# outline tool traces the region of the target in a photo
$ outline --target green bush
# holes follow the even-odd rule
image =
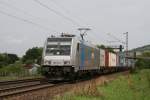
[[[0,52],[0,67],[10,65],[8,64],[13,64],[20,59],[19,58],[16,54],[11,54],[5,53],[1,54]]]
[[[136,63],[135,62],[135,66],[139,68],[140,69],[146,68],[150,68],[150,60],[148,59],[138,59]],[[143,54],[137,57],[144,57],[142,58],[146,57],[144,58],[149,57],[150,57],[150,51],[148,52],[141,53]]]
[[[33,63],[31,64],[35,63],[38,63],[39,65],[41,60],[42,54],[43,49],[39,47],[34,47],[32,48],[27,50],[25,54],[22,58],[23,63],[27,64],[28,63],[30,62],[30,64]]]
[[[25,68],[24,68],[22,63],[20,62],[16,62],[15,64],[11,64],[7,66],[4,66],[0,68],[0,74],[6,76],[8,76],[14,74],[18,75],[24,73],[25,73]]]

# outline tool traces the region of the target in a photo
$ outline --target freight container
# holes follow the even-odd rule
[[[109,67],[116,67],[117,65],[117,57],[115,53],[113,53],[109,52],[109,65],[108,63]]]
[[[105,50],[105,66],[108,67],[109,65],[109,54],[108,50]]]
[[[105,65],[105,50],[101,49],[100,50],[100,67],[104,67]]]
[[[108,67],[113,67],[117,66],[117,55],[114,53],[112,53],[107,50],[105,50],[105,66]]]

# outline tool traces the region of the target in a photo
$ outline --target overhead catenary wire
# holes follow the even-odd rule
[[[72,17],[72,13],[67,9],[59,3],[54,0],[48,0],[48,1],[53,3],[58,7],[62,9],[66,14],[71,15]],[[73,16],[75,16],[74,19],[76,19],[79,23],[79,21],[83,24],[85,24],[82,26],[89,25],[87,23],[83,22],[84,21],[77,16],[74,15]]]
[[[26,15],[30,15],[28,16],[39,18],[36,16],[32,15],[32,14],[25,11],[17,7],[13,6],[13,5],[8,3],[4,1],[0,1],[0,5],[4,5],[10,8],[20,12]]]
[[[72,15],[71,14],[69,10],[68,10],[63,6],[59,4],[54,0],[49,0],[54,3],[56,4],[54,5],[56,5],[62,9],[63,9],[64,12],[65,10],[66,14]],[[91,35],[88,37],[92,40],[95,40],[96,38],[96,41],[98,36],[99,38],[99,35],[95,34],[94,30],[92,33],[96,35],[97,36]],[[83,22],[82,21],[82,20],[76,17],[75,18],[79,20],[80,20],[80,23],[81,21],[84,25],[85,26],[88,24]]]
[[[119,39],[115,36],[110,33],[108,33],[108,35],[119,42],[123,44],[125,44],[125,42]]]
[[[39,4],[45,8],[46,8],[50,11],[58,15],[59,16],[60,16],[71,22],[75,25],[79,27],[83,27],[82,26],[71,18],[70,18],[66,16],[62,13],[50,7],[38,0],[34,0],[35,2]],[[93,33],[96,35],[97,35],[97,36],[93,36],[92,37],[98,38],[96,37],[98,36],[99,37],[98,35],[97,34]],[[62,8],[62,7],[61,6],[61,8]],[[63,7],[63,9],[64,9],[64,8]]]
[[[2,1],[0,1],[0,5],[6,6],[11,9],[16,10],[14,11],[21,12],[23,14],[27,15],[34,19],[35,19],[35,18],[39,20],[43,19],[30,13],[24,10],[12,5],[12,4]],[[50,26],[52,27],[54,26]],[[52,29],[53,28],[51,28],[51,29]]]
[[[103,40],[103,42],[106,42],[106,39],[104,37],[101,37],[101,35],[100,34],[103,34],[96,31],[95,31],[95,29],[92,30],[95,35],[95,38],[97,38],[98,40]],[[102,41],[101,42],[102,42]]]
[[[67,20],[68,20],[74,24],[75,25],[79,27],[80,26],[82,26],[80,24],[75,21],[71,18],[68,17],[62,13],[54,9],[53,9],[39,1],[40,0],[33,0],[35,1],[40,4],[40,5],[45,7],[53,12],[56,12],[54,13],[66,19]],[[20,12],[21,12],[32,17],[37,17],[35,16],[34,15],[29,13],[25,11],[10,4],[3,1],[0,1],[1,3],[0,2],[1,6],[2,4],[7,6],[8,7]],[[21,19],[23,21],[29,23],[33,25],[33,24],[44,29],[49,30],[49,28],[47,27],[41,26],[43,25],[38,24],[26,19],[22,18]],[[70,12],[62,6],[60,5],[56,2],[52,0],[51,1],[53,2],[58,6],[64,10],[67,14],[70,14]],[[92,38],[96,38],[94,40],[98,38],[96,37],[99,37],[99,35],[95,34],[95,32],[92,33],[96,35],[91,35],[90,38],[94,39]],[[17,17],[16,15],[15,18]],[[20,20],[20,18],[18,19]],[[7,14],[8,16],[8,13]],[[14,15],[13,16],[14,18]]]
[[[62,10],[66,12],[64,13],[71,15],[71,12],[63,6],[58,3],[54,0],[48,0],[54,3],[56,5],[62,9],[64,9]],[[92,29],[93,32],[91,33],[95,34],[95,36],[91,35],[90,36],[89,38],[92,38],[94,40],[100,37],[100,36],[96,34],[96,32]],[[89,25],[88,24],[84,22],[80,19],[78,17],[74,17],[78,20],[80,20],[80,23],[81,21],[84,25],[83,26]]]
[[[49,0],[49,1],[54,3],[56,5],[62,9],[67,13],[70,13],[70,11],[69,11],[65,8],[63,8],[65,7],[59,4],[54,0]]]
[[[25,22],[29,24],[31,24],[40,28],[47,30],[49,30],[57,32],[57,31],[49,28],[41,25],[39,24],[26,19],[13,15],[9,13],[5,12],[1,10],[0,9],[0,13],[7,16],[21,21]]]
[[[75,21],[71,18],[66,16],[62,13],[50,7],[38,0],[32,0],[34,1],[43,7],[47,9],[51,12],[52,12],[61,17],[67,20],[78,27],[82,26],[77,22]]]

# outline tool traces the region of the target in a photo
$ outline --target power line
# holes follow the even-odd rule
[[[95,39],[97,39],[102,40],[106,42],[107,41],[98,34],[95,33],[97,33],[93,28],[92,32],[93,30],[93,34],[96,34],[94,35]]]
[[[66,13],[71,15],[71,12],[63,6],[59,4],[54,0],[49,0],[54,3],[56,3],[54,4],[58,6],[66,12]],[[88,24],[86,23],[85,23],[78,17],[79,18],[75,17],[76,19],[80,20],[81,23],[81,20],[83,24],[86,25]],[[100,36],[98,35],[92,30],[93,32],[92,33],[96,35],[95,37],[94,35],[95,39]],[[94,36],[93,35],[91,35],[92,37]]]
[[[9,17],[22,21],[36,26],[47,30],[51,30],[56,32],[56,31],[48,28],[36,23],[26,19],[13,15],[5,12],[1,10],[0,9],[0,13]]]
[[[56,9],[53,9],[39,1],[40,0],[34,0],[35,2],[46,8],[56,14],[66,19],[67,20],[68,20],[79,27],[80,26],[82,25],[80,25],[72,19],[66,16],[60,12],[55,10]],[[62,5],[61,8],[65,10],[67,12],[68,12]],[[99,37],[98,35],[97,34],[93,33],[97,36],[95,36],[94,37],[98,38],[96,37],[98,36]],[[59,5],[54,1],[51,2],[55,2],[55,4]]]
[[[123,44],[125,44],[125,42],[119,39],[115,36],[109,33],[108,34],[109,36],[113,38],[119,42]]]
[[[26,15],[28,15],[34,18],[40,19],[42,18],[32,15],[34,14],[29,13],[26,11],[14,6],[13,5],[3,1],[0,1],[0,4],[3,5],[4,5],[15,10],[20,12]],[[40,26],[41,26],[41,25],[40,24]]]
[[[3,5],[4,5],[15,10],[30,16],[32,17],[36,17],[36,18],[41,19],[37,17],[23,10],[12,5],[6,2],[2,1],[0,1],[1,3],[0,4]],[[63,9],[64,9],[66,13],[70,11],[66,11],[68,10],[63,7],[64,6],[58,5]],[[58,4],[54,1],[52,1],[56,3],[54,4]]]
[[[79,27],[81,25],[72,19],[66,16],[62,13],[56,10],[51,8],[45,4],[44,4],[38,0],[34,0],[35,2],[39,4],[45,8],[46,8],[50,11],[58,15],[59,16],[60,16],[69,21],[73,24]]]
[[[56,5],[62,9],[67,13],[70,13],[70,11],[69,11],[61,5],[57,3],[57,2],[53,0],[49,0],[49,1],[54,3]]]
[[[70,11],[63,6],[59,4],[59,3],[54,0],[50,0],[48,1],[52,2],[57,6],[62,9],[63,9],[63,11],[67,14],[72,15]],[[77,20],[81,20],[79,21],[86,25],[88,24],[82,21],[84,20],[82,20],[77,16],[73,18],[76,18]],[[74,16],[74,15],[73,14],[73,16]]]
[[[48,0],[50,1],[54,3],[56,3],[54,4],[58,6],[66,12],[66,13],[71,15],[71,12],[63,6],[58,3],[54,0]],[[78,17],[74,17],[79,20],[80,20],[81,23],[81,20],[83,24],[86,25],[88,24],[86,23],[85,23]],[[95,34],[94,30],[93,32],[96,36],[95,37],[96,39],[98,35],[99,38],[99,35]]]
[[[80,25],[76,22],[70,18],[66,16],[60,12],[57,11],[44,4],[38,0],[34,0],[35,2],[46,8],[56,14],[66,19],[67,20],[68,20],[74,24],[79,27],[80,26],[82,25]],[[93,33],[96,35],[97,35],[98,34]],[[94,36],[96,37],[98,36]],[[63,9],[64,9],[64,8],[63,7]]]
[[[31,14],[27,12],[16,7],[11,4],[7,3],[3,1],[0,1],[0,4],[3,5],[4,5],[15,10],[23,13],[30,16],[34,17],[36,17]]]
[[[62,13],[51,8],[37,0],[33,0],[38,3],[42,6],[50,10],[56,14],[68,20],[74,24],[78,26],[81,26],[79,24],[72,19],[66,16]],[[25,19],[23,18],[18,17],[4,12],[2,10],[0,13],[4,14],[10,17],[12,17],[19,20],[23,21],[27,23],[29,23],[33,25],[35,25],[39,27],[44,29],[49,30],[49,28],[47,27],[45,27],[39,24],[33,22]],[[36,18],[41,19],[37,17],[27,12],[12,5],[3,1],[0,1],[1,3],[0,2],[1,6],[2,4],[8,6],[9,8],[13,8],[13,9],[23,13],[32,17],[36,17]],[[52,0],[50,0],[62,9],[68,14],[70,14],[70,12],[62,6],[60,5],[56,2]],[[100,36],[96,34],[95,33],[95,32],[93,33],[97,36],[94,36],[96,38]],[[93,38],[93,35],[91,35],[92,36]]]

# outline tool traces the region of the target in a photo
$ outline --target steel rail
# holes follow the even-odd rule
[[[36,78],[34,79],[27,79],[19,80],[7,81],[2,81],[0,82],[0,86],[4,85],[17,84],[27,82],[40,81],[45,79],[43,78]]]
[[[20,90],[12,91],[1,94],[0,95],[0,99],[3,98],[1,99],[5,98],[16,95],[25,93],[39,90],[49,88],[56,87],[62,85],[62,83],[58,84],[46,84],[37,86],[24,89],[23,88]]]

